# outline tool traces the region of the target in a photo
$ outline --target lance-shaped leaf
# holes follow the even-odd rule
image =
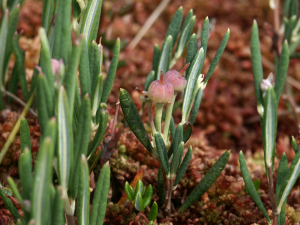
[[[171,164],[170,169],[171,176],[174,177],[181,162],[182,157],[184,149],[184,142],[182,141],[177,148],[177,151],[174,153]]]
[[[74,164],[72,167],[73,171],[71,171],[71,177],[69,185],[69,197],[74,200],[76,199],[78,191],[79,178],[78,174],[80,174],[80,169],[81,168],[76,165],[80,165],[80,160],[82,160],[82,154],[86,157],[91,135],[90,129],[91,123],[91,113],[90,100],[88,94],[86,94],[83,99],[81,107],[78,121],[77,130],[74,134],[74,148],[73,152],[74,158]]]
[[[42,142],[38,156],[37,163],[35,167],[34,178],[31,206],[31,217],[35,220],[35,224],[46,224],[48,219],[50,215],[49,214],[51,206],[50,191],[50,185],[52,181],[52,163],[54,152],[54,144],[51,138],[46,137]]]
[[[63,59],[65,65],[67,64],[68,60],[68,56],[69,50],[71,47],[71,25],[70,27],[71,21],[71,8],[72,0],[58,0],[57,2],[56,0],[57,8],[57,13],[55,19],[54,43],[53,50],[53,58],[58,59],[56,60]],[[73,65],[72,64],[68,64],[69,66]]]
[[[207,49],[208,40],[209,36],[209,19],[207,16],[204,21],[201,35],[201,46],[204,50],[204,55],[206,55]]]
[[[172,140],[174,140],[173,137],[174,139],[175,133],[175,124],[173,116],[172,118],[171,116],[170,126],[169,130],[170,128],[170,133]]]
[[[25,224],[24,220],[23,219],[20,215],[18,211],[15,207],[11,200],[7,197],[6,196],[6,195],[2,188],[0,186],[0,197],[8,210],[9,210],[11,214],[14,218],[15,220],[19,220],[23,223],[20,224]]]
[[[261,106],[263,102],[261,88],[260,90],[260,85],[263,79],[263,72],[261,56],[259,38],[258,28],[256,20],[254,20],[251,32],[251,39],[250,43],[252,67],[254,80],[254,84],[256,93],[257,106]]]
[[[297,153],[297,152],[299,149],[297,142],[293,136],[292,137],[292,146],[295,153]]]
[[[89,224],[89,220],[90,202],[90,193],[89,170],[87,161],[84,155],[81,156],[80,169],[80,177],[79,188],[77,206],[77,224],[80,225],[85,225]]]
[[[28,87],[26,79],[25,69],[24,62],[25,64],[24,54],[20,48],[18,41],[19,41],[19,35],[15,35],[13,39],[13,50],[15,55],[16,61],[17,70],[19,75],[19,79],[21,86],[22,91],[26,102],[28,101],[29,97]]]
[[[109,166],[105,165],[104,165],[101,170],[99,178],[96,185],[92,206],[90,218],[90,225],[103,224],[106,211],[107,201],[109,191],[110,183],[110,170]]]
[[[33,185],[32,163],[31,151],[28,147],[25,147],[23,154],[22,152],[19,158],[19,167],[18,165],[20,179],[21,183],[22,191],[22,196],[24,200],[31,200]],[[30,213],[25,210],[24,211],[24,218],[26,222],[27,223],[28,223],[31,217],[30,218]]]
[[[285,27],[284,38],[285,41],[286,39],[288,43],[290,43],[293,29],[294,29],[297,22],[297,16],[295,15],[293,15],[288,21]]]
[[[100,105],[100,102],[103,89],[103,75],[101,74],[99,75],[98,75],[96,80],[95,83],[95,87],[92,91],[92,117],[95,117],[98,109],[99,109]]]
[[[282,91],[282,90],[284,86],[285,80],[286,77],[289,64],[289,49],[287,41],[285,41],[282,47],[282,49],[279,62],[277,68],[277,70],[275,78],[275,88],[274,88],[276,96],[277,101],[277,105]]]
[[[9,22],[8,22],[6,42],[5,43],[1,41],[2,44],[7,46],[3,46],[5,49],[4,60],[3,64],[2,70],[3,74],[6,75],[6,74],[13,49],[13,42],[11,41],[13,38],[16,31],[18,22],[20,9],[20,5],[18,4],[11,12],[9,16]]]
[[[92,42],[94,40],[96,40],[97,36],[100,18],[102,5],[102,0],[90,0],[87,5],[83,19],[80,33],[82,33],[84,34],[87,41],[87,45],[89,46]]]
[[[193,29],[195,22],[195,17],[194,15],[191,19],[190,17],[186,24],[184,24],[179,38],[176,50],[174,56],[174,58],[177,62],[177,59],[179,59],[183,52],[187,44],[193,30]],[[186,19],[187,20],[188,16]]]
[[[117,69],[118,64],[118,60],[120,51],[120,39],[118,38],[115,45],[114,49],[114,53],[109,69],[108,73],[103,86],[103,90],[101,98],[101,103],[106,103],[109,95],[111,91],[112,86],[114,81]]]
[[[40,63],[42,70],[46,77],[48,82],[48,89],[50,90],[51,96],[53,99],[54,97],[55,92],[54,87],[54,77],[52,67],[51,56],[51,52],[47,37],[46,33],[44,28],[40,28],[39,31],[39,35],[41,43],[40,59]],[[47,1],[52,1],[50,0],[49,0]]]
[[[170,24],[167,31],[166,38],[164,39],[166,39],[170,36],[172,36],[172,47],[174,46],[177,39],[178,34],[180,30],[181,25],[183,17],[183,11],[182,6],[178,8],[178,9],[174,15]]]
[[[37,87],[37,104],[38,120],[42,136],[45,131],[47,124],[48,121],[50,117],[49,116],[48,110],[47,99],[46,91],[44,88],[44,80],[46,80],[43,74],[41,74],[38,76]]]
[[[190,123],[192,124],[194,123],[199,109],[201,102],[202,98],[203,90],[202,88],[199,88],[196,95],[193,108],[191,114],[190,119]]]
[[[190,146],[180,166],[176,174],[175,183],[174,181],[174,186],[176,186],[180,181],[184,175],[187,169],[191,159],[192,155],[192,146]]]
[[[159,62],[160,53],[160,49],[158,45],[156,43],[154,46],[153,57],[152,64],[153,62],[152,67],[152,69],[155,73],[156,75],[157,71]],[[146,88],[145,89],[147,92]]]
[[[136,210],[144,212],[144,208],[143,205],[144,205],[142,196],[140,192],[138,191],[136,196],[134,200],[134,205]]]
[[[88,151],[87,155],[89,156],[94,153],[99,146],[103,138],[106,131],[108,119],[108,114],[106,110],[104,109],[102,109],[99,113],[100,117],[98,129],[95,135],[93,140],[88,149]]]
[[[197,82],[199,76],[201,71],[200,72],[201,61],[203,60],[204,56],[204,51],[202,47],[198,52],[193,61],[190,67],[189,74],[185,91],[184,93],[182,111],[182,123],[186,123],[188,119],[189,114],[194,100],[193,97],[193,95]]]
[[[134,193],[133,189],[129,184],[126,180],[126,182],[124,188],[126,195],[127,193],[127,199],[128,197],[129,201],[133,201],[133,197]]]
[[[153,203],[148,216],[149,221],[155,221],[158,213],[158,206],[156,202],[153,202]]]
[[[186,61],[186,65],[188,63],[192,63],[197,53],[197,38],[196,34],[192,34],[189,40],[187,51]],[[185,75],[186,73],[186,78],[188,81],[191,67],[189,66],[186,70]]]
[[[271,221],[265,208],[261,200],[253,183],[250,176],[246,163],[244,156],[242,151],[240,151],[239,156],[239,161],[242,175],[246,186],[248,191],[256,205],[260,210],[261,211],[268,222],[270,224]]]
[[[7,176],[7,181],[11,189],[13,194],[22,205],[24,204],[23,199],[18,189],[16,184],[13,179],[9,176],[8,178]]]
[[[51,214],[52,220],[52,224],[50,225],[55,225],[64,224],[64,215],[63,206],[63,202],[61,198],[61,189],[60,187],[56,187],[58,188],[56,189],[54,199],[52,203],[52,216]]]
[[[160,71],[163,71],[164,75],[169,69],[169,66],[171,61],[172,51],[172,45],[173,41],[172,36],[168,36],[165,40],[161,50],[159,60],[158,67],[156,73],[156,80],[159,80],[160,75]]]
[[[146,208],[150,203],[152,199],[153,193],[153,188],[151,184],[150,184],[145,191],[145,194],[144,192],[142,196],[143,200],[143,208]]]
[[[172,141],[173,147],[173,155],[175,155],[180,144],[183,140],[183,124],[181,123],[179,123],[176,128],[175,135],[173,142]]]
[[[133,198],[135,199],[139,191],[141,194],[144,192],[144,186],[141,180],[138,180],[138,181],[135,188]]]
[[[272,87],[270,87],[267,92],[265,99],[264,114],[263,121],[264,119],[263,126],[264,131],[263,134],[264,141],[265,161],[267,167],[271,167],[272,165],[272,159],[273,153],[275,150],[276,133],[277,127],[277,115],[276,102],[276,98],[275,93]]]
[[[89,47],[88,53],[89,57],[89,66],[91,85],[91,91],[92,93],[95,88],[96,82],[95,82],[99,74],[101,74],[102,69],[103,55],[103,47],[101,44],[97,45],[97,44],[94,40]]]
[[[148,89],[150,85],[155,79],[155,72],[153,69],[147,76],[144,86],[144,90],[147,91],[148,91]]]
[[[45,103],[47,107],[47,114],[49,117],[49,118],[53,116],[54,114],[54,86],[49,83],[46,78],[43,74],[40,74],[38,77],[38,91],[39,89],[38,95],[40,92],[43,97],[41,98],[45,98]],[[40,97],[39,95],[38,97]]]
[[[230,30],[228,29],[224,36],[220,45],[212,61],[206,76],[205,79],[204,83],[207,83],[209,79],[214,71],[223,53],[228,42],[230,34]]]
[[[21,149],[21,153],[23,153],[25,148],[25,147],[29,148],[30,151],[31,149],[31,143],[30,132],[29,127],[27,121],[24,117],[21,118],[20,129],[20,139]]]
[[[66,72],[65,79],[65,89],[68,97],[68,101],[70,109],[70,114],[73,115],[74,102],[75,97],[76,85],[77,73],[79,62],[81,52],[82,48],[82,42],[81,38],[80,38],[75,41],[75,42],[72,49],[72,54],[70,57],[68,65],[70,65],[69,66]]]
[[[285,17],[289,16],[287,15],[289,11],[290,7],[290,4],[292,0],[285,0],[284,3],[283,12],[282,19],[283,21],[284,17]]]
[[[9,16],[9,12],[7,9],[4,14],[4,17],[2,14],[2,20],[0,32],[0,43],[1,41],[0,50],[0,87],[1,89],[4,88],[5,82],[5,75],[4,64],[6,59],[5,58],[5,53],[7,44],[8,26]]]
[[[170,172],[170,166],[168,158],[168,154],[162,137],[160,133],[158,132],[157,131],[154,135],[155,142],[157,149],[158,154],[160,161],[160,163],[166,174],[168,176]]]
[[[163,205],[165,202],[165,188],[164,179],[163,170],[162,166],[159,166],[158,177],[158,192],[159,198],[161,201]]]
[[[126,90],[124,89],[120,89],[120,104],[126,120],[130,128],[138,139],[151,154],[152,154],[153,150],[153,148],[148,137],[148,135],[145,129],[141,119],[130,96]]]
[[[286,176],[287,177],[284,183],[281,184],[280,192],[279,197],[277,203],[277,212],[281,214],[281,210],[286,201],[287,197],[288,196],[296,181],[299,175],[300,171],[300,151],[298,151],[293,160],[288,171],[288,174],[284,176]]]
[[[91,86],[89,66],[88,49],[87,44],[85,38],[83,41],[83,45],[80,57],[80,62],[79,66],[80,78],[81,96],[82,98],[87,92],[91,97]]]
[[[196,202],[211,186],[216,180],[219,176],[224,168],[229,158],[230,152],[231,151],[226,151],[226,152],[222,154],[222,155],[210,169],[200,182],[194,189],[187,198],[183,204],[180,208],[180,210],[184,210],[186,209]]]
[[[42,21],[42,26],[47,32],[50,27],[51,21],[53,17],[54,13],[54,4],[55,0],[48,0],[43,2],[43,6]]]
[[[73,136],[71,120],[68,101],[66,93],[62,85],[59,91],[58,98],[58,107],[57,105],[58,110],[57,114],[58,128],[58,145],[57,158],[58,174],[59,182],[62,188],[63,197],[66,197],[68,186],[70,174],[71,168],[70,170],[73,160],[73,152],[72,154],[73,146]]]
[[[192,133],[193,129],[193,127],[191,123],[189,122],[185,125],[187,125],[186,129],[184,131],[183,137],[183,141],[186,143],[189,139]]]

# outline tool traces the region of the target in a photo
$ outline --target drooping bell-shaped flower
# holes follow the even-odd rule
[[[165,74],[164,78],[165,80],[170,82],[173,86],[175,92],[180,92],[184,90],[186,86],[187,82],[187,81],[183,75],[185,71],[188,67],[191,64],[189,63],[185,65],[180,72],[179,72],[175,70],[170,70]]]

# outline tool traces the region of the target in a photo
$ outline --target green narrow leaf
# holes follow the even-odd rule
[[[86,94],[83,98],[78,121],[77,130],[74,134],[74,147],[73,152],[74,160],[74,164],[72,167],[73,170],[71,172],[69,186],[69,197],[74,200],[76,199],[78,191],[78,186],[80,185],[79,181],[80,167],[76,166],[81,164],[80,163],[82,159],[81,155],[87,156],[87,151],[91,136],[91,113],[90,100],[88,94]]]
[[[184,210],[191,206],[193,204],[207,191],[219,176],[224,168],[229,158],[230,152],[231,151],[226,151],[216,162],[210,169],[204,177],[200,182],[194,189],[187,198],[183,204],[180,208],[180,210]]]
[[[69,49],[71,48],[71,8],[72,0],[57,0],[56,2],[57,8],[57,12],[55,20],[55,24],[53,54],[53,58],[58,59],[56,60],[63,59],[65,65],[67,65]],[[73,67],[73,64],[68,64],[68,65],[72,65]]]
[[[120,50],[120,39],[118,38],[116,42],[114,50],[114,54],[110,65],[108,73],[103,86],[103,90],[101,98],[101,103],[106,103],[109,95],[111,91],[112,86],[114,81],[117,69],[118,61]]]
[[[79,69],[80,75],[80,81],[81,93],[81,97],[83,97],[87,92],[91,97],[91,86],[89,66],[88,49],[87,44],[85,39],[83,39],[83,45],[80,57]]]
[[[97,221],[96,225],[101,224],[99,225],[103,224],[105,216],[107,204],[108,194],[109,194],[110,180],[110,170],[109,166],[104,165],[101,171],[100,176],[103,170],[104,175],[103,184],[101,190],[101,194],[99,198],[94,197],[94,201],[98,201],[99,203]],[[97,189],[98,185],[98,181],[97,183],[95,193],[95,197],[98,190],[100,193],[100,188],[99,190]],[[93,225],[91,222],[90,225]]]
[[[65,87],[68,98],[68,104],[70,108],[70,114],[73,115],[74,101],[75,97],[75,93],[76,89],[75,90],[76,84],[76,80],[78,76],[77,73],[79,62],[81,52],[82,48],[82,43],[83,43],[81,38],[80,38],[75,41],[75,42],[72,49],[72,54],[70,58],[69,57],[69,62],[68,64],[69,66],[66,72],[65,77]]]
[[[282,18],[282,22],[285,16],[286,17],[289,15],[287,15],[289,11],[290,5],[290,4],[292,0],[285,0],[284,3],[283,11]]]
[[[190,146],[180,166],[176,174],[175,183],[174,181],[174,186],[176,186],[180,181],[184,175],[187,169],[191,159],[192,155],[192,146]]]
[[[293,15],[288,21],[285,27],[284,38],[284,40],[287,40],[289,44],[291,41],[291,40],[293,29],[294,29],[297,22],[297,16],[295,15]]]
[[[32,165],[32,161],[31,152],[28,147],[25,147],[23,154],[22,152],[19,158],[19,165],[18,167],[21,184],[22,190],[22,196],[24,200],[26,200],[30,201],[32,197],[33,182]],[[24,218],[26,223],[28,223],[31,217],[29,212],[28,212],[24,210]]]
[[[46,103],[45,103],[47,107],[47,113],[48,117],[50,117],[54,116],[54,86],[49,83],[44,75],[40,74],[38,78],[38,86],[41,86],[37,88],[39,89],[40,87],[40,93],[44,96]]]
[[[285,183],[286,177],[287,179],[286,174],[288,174],[288,163],[287,158],[285,153],[283,153],[280,159],[279,165],[278,168],[277,178],[276,185],[276,203],[278,204],[279,199],[280,191],[282,187]]]
[[[172,47],[174,46],[177,39],[178,34],[180,30],[182,21],[183,19],[183,10],[182,6],[178,8],[178,9],[174,15],[170,24],[168,28],[167,33],[165,39],[166,39],[170,36],[172,36]]]
[[[68,186],[70,173],[73,160],[73,152],[72,154],[73,146],[73,137],[71,119],[68,101],[66,93],[62,85],[59,91],[58,98],[58,107],[57,105],[58,110],[57,114],[58,128],[58,145],[57,158],[58,174],[59,182],[62,188],[63,194],[62,198],[66,198]]]
[[[190,123],[192,124],[194,123],[199,109],[201,102],[202,98],[203,90],[202,88],[199,88],[196,95],[193,108],[191,114],[190,119]]]
[[[277,209],[278,213],[281,213],[281,210],[286,201],[287,197],[288,196],[296,181],[299,175],[300,171],[300,151],[297,151],[297,152],[291,164],[287,175],[285,173],[286,178],[284,183],[281,184],[280,192],[279,197],[277,203]]]
[[[187,51],[186,61],[186,65],[188,63],[192,63],[196,54],[197,54],[197,39],[196,34],[192,34],[189,40]],[[186,80],[190,79],[189,78],[189,73],[190,75],[189,69],[190,71],[191,67],[188,67],[186,70],[185,75],[186,73]]]
[[[171,117],[170,126],[169,131],[170,129],[170,133],[172,140],[174,140],[173,137],[174,139],[175,133],[175,124],[174,119],[175,118]]]
[[[51,21],[54,15],[54,4],[55,0],[48,0],[43,2],[43,6],[42,21],[42,27],[47,31],[48,31],[50,27]]]
[[[9,16],[8,28],[7,32],[6,43],[2,43],[5,44],[6,44],[5,49],[4,61],[2,69],[4,70],[2,71],[4,75],[7,73],[8,66],[11,56],[13,49],[13,42],[10,40],[12,40],[17,29],[18,22],[19,18],[20,6],[19,3],[11,12]]]
[[[183,24],[182,27],[185,27],[188,22],[189,24],[190,19],[194,16],[193,13],[193,9],[190,9],[187,14]],[[182,29],[183,31],[183,28]]]
[[[83,19],[80,33],[83,33],[87,41],[87,45],[89,46],[92,42],[94,40],[96,40],[97,36],[100,18],[102,5],[102,0],[90,0],[87,5]]]
[[[223,53],[228,42],[230,34],[230,30],[228,29],[224,36],[220,45],[212,61],[206,76],[204,83],[207,83],[209,79],[214,71]]]
[[[24,117],[21,118],[20,129],[20,137],[21,153],[25,152],[24,151],[25,147],[28,147],[30,151],[31,149],[31,143],[30,132],[29,127],[27,121]]]
[[[183,136],[183,141],[186,143],[189,139],[191,135],[193,130],[193,125],[192,127],[191,123],[187,123],[187,125],[186,123],[187,127],[184,131]]]
[[[183,99],[182,114],[182,123],[186,123],[188,120],[188,116],[190,112],[193,102],[194,99],[193,98],[194,92],[197,82],[199,76],[201,71],[200,68],[202,59],[204,58],[204,51],[202,47],[198,52],[193,61],[190,67],[187,83],[185,90]]]
[[[152,67],[152,71],[154,71],[156,75],[158,68],[160,53],[160,49],[158,45],[156,43],[154,46],[153,57],[152,63],[153,61]],[[145,89],[146,91],[146,88]]]
[[[6,198],[6,195],[2,188],[0,186],[0,197],[5,205],[6,207],[10,212],[14,218],[15,220],[19,220],[23,223],[20,224],[25,224],[23,219],[20,215],[15,207],[11,201],[7,196]]]
[[[120,104],[126,120],[130,128],[138,139],[151,154],[152,154],[153,150],[153,148],[148,137],[148,135],[145,129],[142,121],[129,94],[128,93],[125,89],[120,89]]]
[[[201,47],[202,47],[204,51],[204,55],[206,55],[207,49],[208,40],[209,36],[209,19],[207,16],[204,21],[202,30],[201,39]]]
[[[184,142],[182,141],[177,148],[176,152],[173,155],[173,156],[170,168],[170,172],[172,177],[174,177],[176,174],[178,168],[181,162],[182,157],[184,149]]]
[[[55,192],[54,200],[52,204],[52,223],[51,225],[61,225],[65,224],[64,221],[64,217],[63,202],[61,198],[61,191],[60,187],[58,187]]]
[[[8,178],[7,176],[7,180],[9,185],[11,189],[13,194],[20,203],[21,204],[23,205],[24,204],[23,199],[18,189],[16,184],[13,179],[9,176]]]
[[[135,199],[138,193],[138,192],[143,193],[144,191],[144,186],[141,180],[138,180],[137,184],[135,188],[135,189],[133,196],[134,200]]]
[[[169,69],[169,66],[171,61],[172,51],[172,42],[173,44],[172,36],[168,36],[165,40],[161,50],[157,69],[156,74],[156,80],[159,80],[160,75],[160,71],[163,71],[164,75]]]
[[[148,89],[150,85],[155,79],[155,72],[153,69],[147,76],[144,86],[144,90],[147,91],[148,91]]]
[[[141,193],[138,191],[137,194],[136,198],[135,196],[134,205],[136,210],[141,211],[143,212],[144,210],[143,205],[144,205]]]
[[[160,164],[158,174],[158,192],[159,198],[161,201],[163,205],[165,202],[165,191],[164,178],[162,166]]]
[[[79,5],[77,1],[78,0],[72,0],[73,12],[75,18],[78,18],[80,16],[81,10]]]
[[[127,199],[128,197],[129,201],[133,201],[133,194],[130,187],[129,183],[126,181],[124,188],[126,195],[127,193]]]
[[[28,86],[27,84],[25,70],[24,62],[25,62],[24,58],[24,54],[20,48],[18,43],[20,35],[15,35],[13,39],[13,50],[15,55],[16,61],[17,70],[19,75],[19,77],[18,77],[20,82],[23,95],[26,101],[27,102],[29,98]]]
[[[97,44],[94,40],[89,47],[88,53],[89,57],[89,66],[91,85],[91,89],[93,92],[94,88],[95,90],[96,80],[99,74],[101,74],[102,69],[103,53],[103,47],[101,44],[97,45]]]
[[[193,29],[195,22],[195,16],[191,17],[188,21],[186,21],[188,17],[187,15],[185,22],[187,23],[185,24],[184,24],[180,35],[176,50],[174,55],[174,59],[177,61],[179,59],[183,52],[188,42],[189,38],[190,37],[193,30]]]
[[[167,176],[169,175],[170,171],[170,165],[169,163],[167,151],[162,137],[161,138],[161,134],[158,132],[157,131],[154,135],[155,142],[159,158],[160,159],[160,163],[164,170]]]
[[[265,141],[264,144],[265,158],[265,162],[268,168],[272,166],[272,157],[273,153],[275,150],[276,132],[277,128],[277,119],[276,98],[275,93],[273,89],[274,88],[269,88],[265,97],[264,114],[263,121],[264,119],[263,126],[264,131],[263,133],[263,137]]]
[[[151,184],[147,187],[147,188],[145,192],[142,196],[143,200],[143,208],[146,208],[150,203],[152,199],[153,193],[153,188]]]
[[[98,129],[95,135],[93,140],[88,149],[87,157],[95,153],[96,150],[99,146],[103,138],[106,131],[108,119],[108,114],[106,110],[105,109],[101,109],[99,113],[100,117],[100,120]]]
[[[261,211],[268,222],[270,224],[271,221],[265,208],[259,196],[251,179],[246,163],[244,156],[242,151],[240,151],[239,156],[239,161],[242,175],[246,186],[248,191],[256,205],[260,210]]]
[[[183,124],[179,123],[177,126],[176,130],[175,131],[175,136],[172,142],[173,146],[173,155],[175,155],[180,144],[183,140]]]
[[[260,85],[263,79],[263,72],[261,56],[260,47],[259,37],[258,28],[256,20],[254,20],[251,32],[251,38],[250,42],[251,54],[252,67],[254,80],[254,84],[256,93],[257,106],[261,106],[263,102],[261,88],[260,90]]]
[[[292,137],[292,146],[295,153],[297,153],[298,149],[298,145],[297,142],[293,136]]]
[[[98,109],[99,109],[100,105],[100,102],[103,89],[103,76],[101,73],[97,78],[95,82],[95,87],[93,91],[92,89],[92,117],[95,117]]]
[[[34,180],[32,194],[33,192],[31,203],[31,209],[32,217],[35,221],[35,224],[47,224],[48,215],[50,211],[51,206],[50,191],[50,185],[52,181],[52,164],[54,153],[54,144],[51,138],[47,137],[42,141],[38,156],[37,163],[35,167]]]
[[[88,225],[89,223],[90,200],[90,195],[89,170],[87,162],[87,161],[84,155],[81,156],[80,167],[80,173],[76,175],[80,175],[79,190],[78,194],[77,209],[77,224],[80,225]]]
[[[153,203],[148,216],[149,221],[155,221],[158,213],[158,206],[156,202],[153,202]]]
[[[6,70],[4,70],[5,64],[5,55],[7,43],[8,30],[9,12],[10,11],[6,10],[3,17],[3,13],[2,16],[2,20],[0,32],[0,43],[1,41],[0,50],[0,88],[3,89],[5,85],[5,76]]]
[[[286,77],[289,64],[289,50],[288,43],[285,41],[283,45],[281,53],[279,62],[277,67],[275,79],[275,88],[274,88],[276,96],[277,102],[277,106],[279,101],[279,100],[282,90],[284,86],[285,80]]]

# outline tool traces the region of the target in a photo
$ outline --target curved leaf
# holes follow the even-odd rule
[[[175,183],[174,181],[174,186],[176,186],[180,181],[184,175],[187,169],[191,159],[192,155],[192,146],[190,146],[180,166],[176,174]]]
[[[160,163],[164,170],[167,176],[169,175],[170,171],[170,165],[169,163],[167,151],[162,137],[160,133],[158,132],[157,131],[154,135],[155,142],[158,154],[160,161]]]

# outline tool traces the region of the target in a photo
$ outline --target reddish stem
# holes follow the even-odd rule
[[[159,84],[163,84],[163,71],[161,69],[161,72]]]
[[[188,63],[180,70],[179,75],[182,76],[183,76],[184,73],[188,67],[189,67],[190,63]]]

